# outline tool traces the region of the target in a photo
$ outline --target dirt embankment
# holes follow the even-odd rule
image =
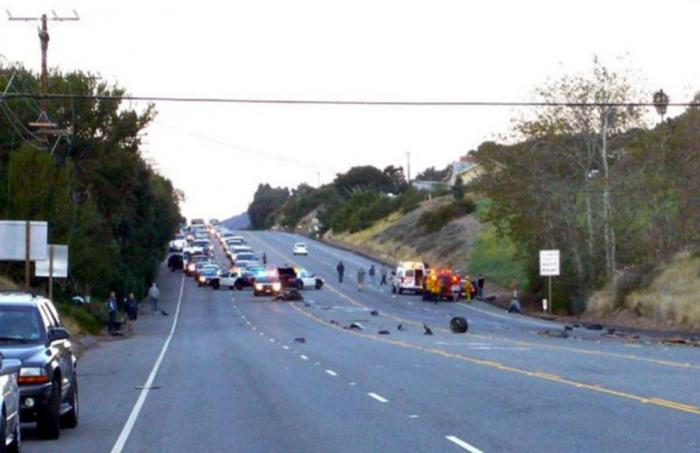
[[[378,222],[370,228],[356,233],[346,233],[336,234],[329,232],[324,236],[325,240],[353,249],[357,249],[387,262],[395,262],[406,260],[427,262],[434,266],[446,266],[453,267],[465,273],[469,270],[469,256],[474,243],[478,238],[484,226],[475,215],[469,215],[452,221],[439,231],[434,233],[426,233],[416,224],[421,215],[428,210],[434,209],[447,201],[439,199],[424,203],[421,207],[405,215],[394,213]]]
[[[662,263],[649,275],[639,275],[631,282],[629,272],[619,276],[617,287],[610,285],[606,288],[597,292],[591,297],[584,317],[603,318],[611,322],[643,328],[681,329],[685,330],[700,331],[700,255],[686,251],[677,254],[669,263]]]

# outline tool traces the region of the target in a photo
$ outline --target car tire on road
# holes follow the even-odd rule
[[[60,422],[62,428],[69,428],[69,429],[77,427],[79,422],[79,394],[78,387],[77,378],[74,378],[72,384],[70,394],[68,398],[68,403],[70,404],[71,408],[67,413],[61,416]]]
[[[37,434],[41,439],[50,440],[59,438],[60,434],[60,416],[61,390],[59,382],[54,379],[51,390],[51,396],[47,404],[38,408],[37,413]]]
[[[237,281],[234,286],[236,290],[240,290],[239,291],[243,289],[243,285],[242,283]]]
[[[212,283],[212,287],[214,290],[218,290],[220,287],[220,286],[219,282],[214,282]]]
[[[296,289],[301,290],[305,289],[304,288],[304,284],[302,280],[298,280],[295,285]]]
[[[323,281],[319,280],[317,280],[315,286],[316,289],[319,290],[323,287]]]

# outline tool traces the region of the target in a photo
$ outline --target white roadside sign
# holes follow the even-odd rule
[[[53,261],[52,278],[68,278],[68,246],[66,245],[49,244],[49,257],[45,260],[40,260],[35,263],[35,277],[49,277],[50,269],[50,263],[51,249],[53,249]]]
[[[0,221],[0,261],[26,261],[26,221],[6,220]],[[30,244],[29,257],[30,261],[47,260],[48,256],[47,239],[48,241],[48,223],[44,221],[30,221]]]
[[[540,276],[560,276],[560,250],[542,250],[539,252],[540,272]]]

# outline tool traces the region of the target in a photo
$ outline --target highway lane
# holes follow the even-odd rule
[[[570,341],[541,337],[535,332],[543,326],[529,324],[530,319],[505,319],[451,304],[424,304],[414,297],[396,298],[375,289],[358,294],[351,282],[342,286],[333,283],[336,259],[367,264],[367,260],[339,250],[326,251],[311,242],[311,257],[296,259],[290,255],[294,235],[243,232],[257,251],[265,251],[273,262],[303,261],[306,267],[328,278],[332,288],[305,291],[306,303],[273,302],[265,298],[253,298],[251,292],[198,288],[190,278],[185,281],[179,322],[150,390],[125,443],[124,451],[408,451],[518,451],[529,450],[560,451],[691,451],[700,448],[696,386],[698,381],[697,350],[676,347],[667,351],[653,346],[627,347],[615,342]],[[96,374],[82,376],[83,418],[80,427],[52,443],[29,441],[26,451],[110,451],[137,400],[137,386],[143,385],[167,336],[173,317],[144,317],[136,324],[141,334],[87,353],[80,367]],[[169,312],[173,314],[181,275],[160,273]],[[444,330],[452,313],[468,314],[474,333],[455,335]],[[407,331],[395,329],[401,318],[412,323],[430,322],[436,335],[426,337],[418,325],[406,323]],[[652,401],[638,401],[635,396],[671,399],[689,405],[673,407]],[[351,331],[341,328],[353,321],[362,323],[366,330]],[[371,307],[381,310],[379,317],[369,314]],[[391,335],[376,334],[385,327]]]

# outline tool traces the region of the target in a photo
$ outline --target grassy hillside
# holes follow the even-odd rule
[[[686,328],[696,330],[700,329],[700,255],[684,251],[676,255],[667,263],[661,263],[656,269],[636,279],[640,288],[633,289],[615,288],[609,286],[597,292],[591,297],[587,312],[589,316],[606,317],[612,320],[647,327],[657,326]]]
[[[433,266],[449,266],[471,275],[482,273],[493,283],[502,287],[509,287],[515,279],[522,288],[526,282],[524,268],[515,257],[515,246],[509,241],[498,236],[494,227],[481,221],[479,212],[450,221],[447,225],[435,233],[427,233],[417,225],[419,219],[425,212],[435,210],[451,201],[450,197],[441,197],[421,204],[419,208],[403,215],[399,212],[395,212],[377,222],[369,228],[355,233],[334,234],[330,232],[325,235],[326,240],[366,252],[389,262],[396,262],[402,260],[416,260],[428,262]]]

